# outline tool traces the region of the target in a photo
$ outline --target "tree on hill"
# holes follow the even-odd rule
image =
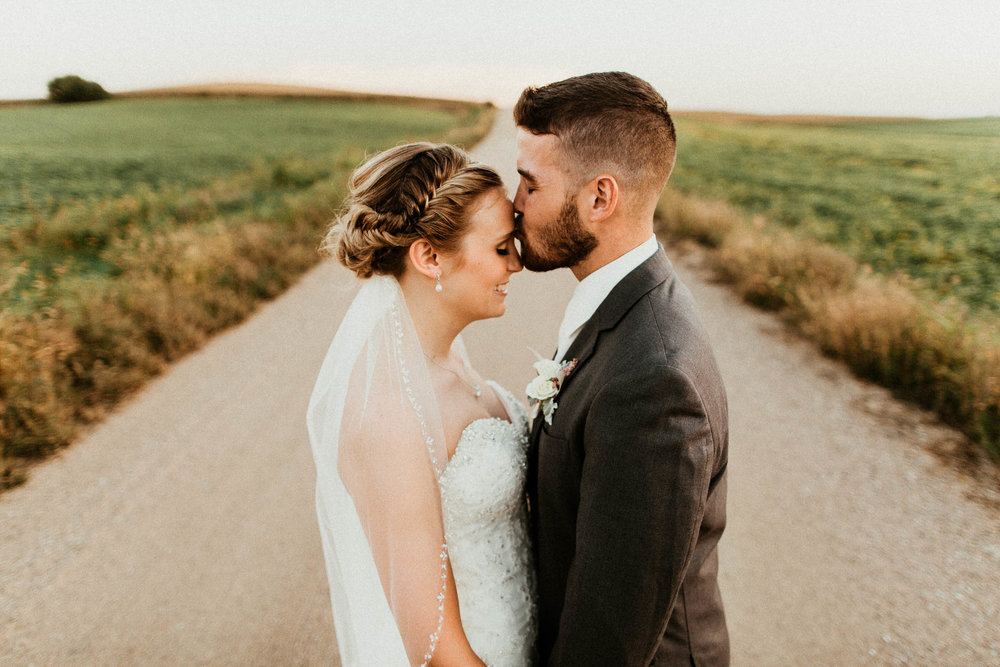
[[[52,79],[48,83],[49,101],[60,103],[81,102],[109,99],[111,95],[98,83],[85,80],[75,74]]]

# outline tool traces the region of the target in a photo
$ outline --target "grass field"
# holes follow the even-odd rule
[[[828,355],[842,360],[860,376],[890,388],[899,396],[937,413],[944,422],[958,428],[1000,460],[1000,175],[1000,118],[940,121],[762,117],[701,113],[679,118],[679,159],[658,211],[661,229],[674,238],[695,240],[708,248],[719,276],[733,285],[746,301],[777,311]]]
[[[469,143],[486,131],[493,113],[486,106],[456,103],[401,103],[330,99],[237,99],[164,97],[72,105],[28,105],[0,108],[0,385],[0,489],[21,479],[16,462],[43,455],[69,443],[80,424],[93,421],[170,362],[200,345],[210,335],[245,318],[261,300],[277,295],[319,258],[316,251],[323,231],[339,206],[347,176],[367,153],[408,140],[423,139]]]
[[[167,185],[191,189],[223,176],[248,169],[255,164],[287,156],[314,158],[342,151],[350,146],[368,147],[380,145],[387,138],[438,136],[455,123],[454,115],[441,111],[427,110],[417,113],[405,106],[317,100],[299,100],[170,98],[114,101],[81,105],[28,106],[0,109],[0,213],[7,224],[21,222],[33,209],[46,216],[67,200],[112,197],[132,192],[141,184],[155,190]]]
[[[722,199],[747,214],[760,214],[800,235],[833,245],[881,273],[905,272],[941,297],[954,296],[975,310],[1000,313],[1000,118],[921,121],[860,119],[756,117],[721,114],[678,114],[679,156],[671,184],[676,190],[708,199]]]
[[[18,227],[52,219],[60,208],[152,192],[188,191],[225,177],[285,161],[302,167],[306,162],[316,162],[309,168],[312,180],[328,177],[339,155],[352,148],[357,153],[408,138],[440,136],[459,120],[454,113],[429,109],[416,113],[410,106],[303,99],[245,99],[167,98],[117,101],[80,105],[23,106],[0,110],[0,244]],[[42,265],[53,259],[49,248],[43,257],[31,257],[29,276],[48,269]],[[9,252],[0,255],[0,261],[12,259]],[[9,298],[20,292],[17,287],[7,292]]]
[[[143,97],[80,105],[0,105],[0,488],[19,480],[15,462],[50,452],[71,440],[79,424],[92,421],[170,362],[201,344],[209,335],[246,317],[262,299],[274,297],[315,261],[318,237],[339,204],[345,179],[366,152],[416,137],[469,143],[484,132],[493,113],[488,108],[445,101],[372,99],[298,91],[236,89],[146,92]],[[937,412],[1000,456],[1000,234],[1000,119],[937,121],[765,117],[678,113],[679,159],[661,210],[666,230],[716,246],[720,270],[751,302],[785,311],[826,352],[843,359],[856,371]]]

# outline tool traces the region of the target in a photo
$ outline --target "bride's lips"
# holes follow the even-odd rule
[[[504,296],[508,295],[509,282],[494,286],[494,292],[495,292]]]

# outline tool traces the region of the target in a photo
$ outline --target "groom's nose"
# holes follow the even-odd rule
[[[518,219],[523,213],[524,189],[523,184],[519,184],[515,193],[513,201],[513,206],[515,211],[515,215]]]

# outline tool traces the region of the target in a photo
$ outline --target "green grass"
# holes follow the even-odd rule
[[[175,99],[112,101],[82,105],[0,107],[0,271],[19,276],[0,296],[0,305],[11,307],[26,299],[29,309],[43,305],[29,287],[35,278],[54,279],[57,271],[84,274],[112,274],[116,270],[100,255],[122,227],[137,223],[135,214],[121,202],[130,198],[144,200],[154,193],[173,201],[165,225],[199,214],[194,191],[220,179],[253,172],[275,172],[266,193],[254,191],[216,201],[218,214],[264,204],[262,199],[328,178],[343,155],[353,156],[411,138],[440,137],[458,123],[473,124],[480,109],[469,106],[464,114],[400,105],[301,99]],[[156,225],[157,214],[148,209],[141,211],[142,225]]]
[[[116,196],[132,192],[141,183],[155,190],[168,184],[190,189],[220,177],[248,169],[256,162],[287,156],[316,157],[352,146],[378,146],[389,136],[396,138],[439,135],[454,124],[456,117],[443,111],[423,110],[416,112],[410,107],[321,100],[209,99],[113,100],[83,105],[31,106],[0,108],[0,213],[5,221],[20,221],[33,205],[46,214],[65,200]]]
[[[23,481],[23,463],[69,444],[81,424],[92,422],[172,361],[201,345],[209,336],[246,318],[262,300],[277,296],[318,259],[317,247],[345,192],[346,178],[367,153],[415,138],[459,142],[476,140],[488,127],[492,114],[485,106],[451,104],[446,110],[417,105],[319,100],[194,98],[188,99],[121,100],[83,105],[0,108],[0,203],[3,225],[0,235],[0,489]]]
[[[780,120],[719,122],[681,116],[677,121],[679,141],[678,161],[670,184],[674,189],[708,199],[723,199],[748,215],[761,214],[801,236],[830,244],[882,274],[906,273],[941,298],[954,297],[975,311],[1000,313],[1000,118],[923,121],[847,122],[825,119],[810,123],[782,124]]]

